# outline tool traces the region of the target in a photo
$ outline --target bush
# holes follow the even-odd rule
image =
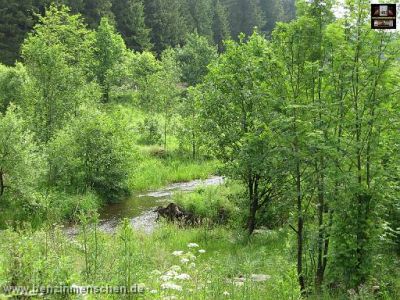
[[[161,144],[161,137],[162,137],[158,122],[156,119],[149,117],[150,118],[146,118],[143,122],[139,124],[139,127],[140,137],[138,141],[140,144],[148,145]]]
[[[174,195],[174,201],[188,211],[201,218],[208,218],[212,223],[223,224],[235,223],[238,219],[239,209],[236,205],[235,201],[231,201],[238,196],[240,187],[235,185],[223,185],[221,186],[211,186],[197,189],[194,193],[178,193]]]
[[[82,111],[82,114],[68,126],[62,130],[58,132],[54,139],[49,143],[49,159],[52,167],[50,176],[52,184],[72,194],[81,194],[91,190],[95,192],[103,199],[110,202],[116,201],[121,197],[128,193],[128,174],[133,166],[134,158],[133,139],[129,134],[128,130],[108,117],[104,114],[96,111]]]

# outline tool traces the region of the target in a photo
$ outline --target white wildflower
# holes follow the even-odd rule
[[[179,271],[181,271],[181,267],[177,265],[174,265],[170,267],[170,270],[178,272]]]
[[[189,264],[189,268],[191,269],[194,269],[196,266],[197,265],[193,262]]]
[[[164,289],[170,289],[180,291],[182,291],[182,286],[176,284],[171,282],[168,282],[161,284],[161,288]]]
[[[175,256],[179,256],[183,255],[183,251],[175,251],[171,254]]]
[[[228,296],[231,294],[227,291],[224,291],[223,294],[224,296]]]
[[[189,262],[189,259],[185,258],[182,258],[181,261],[181,263],[185,264]]]
[[[240,281],[236,282],[234,282],[234,286],[235,285],[239,287],[243,286],[244,284],[244,282]]]
[[[207,251],[203,249],[201,249],[197,251],[200,253],[205,253]]]
[[[189,243],[187,246],[190,248],[195,248],[200,246],[196,243]]]
[[[175,275],[175,279],[183,280],[187,280],[191,279],[190,275],[188,274],[187,274],[184,273],[180,274],[176,276]]]
[[[160,276],[160,279],[163,281],[168,281],[172,279],[172,277],[168,275],[164,275]]]
[[[153,294],[159,293],[157,292],[159,291],[152,289],[154,290],[150,290],[150,293]]]
[[[178,298],[175,296],[167,296],[162,298],[164,300],[175,300]]]
[[[174,270],[170,270],[166,272],[165,275],[173,277],[174,276],[178,275],[178,273]]]

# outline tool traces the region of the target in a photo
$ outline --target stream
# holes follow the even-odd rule
[[[213,176],[204,180],[196,180],[171,184],[163,188],[146,192],[136,193],[127,199],[118,203],[106,204],[99,212],[99,229],[105,232],[113,233],[118,225],[124,218],[128,218],[135,229],[143,231],[150,234],[154,229],[156,225],[157,213],[153,210],[159,206],[164,206],[170,202],[174,192],[190,192],[202,186],[213,186],[222,184],[224,181],[223,177],[219,176]],[[67,235],[74,236],[78,234],[78,226],[74,225],[70,225],[65,228]]]

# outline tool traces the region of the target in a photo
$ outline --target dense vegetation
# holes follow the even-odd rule
[[[186,35],[195,31],[200,35],[206,37],[208,41],[217,43],[222,51],[224,40],[230,37],[236,38],[241,31],[250,35],[255,25],[269,35],[277,21],[287,21],[293,19],[295,13],[294,0],[163,0],[56,0],[30,0],[26,1],[18,0],[9,1],[1,0],[0,5],[0,62],[10,65],[14,64],[20,54],[19,49],[25,38],[38,20],[39,16],[44,14],[46,8],[52,3],[68,5],[73,13],[80,13],[89,27],[95,29],[100,23],[102,17],[107,17],[110,23],[114,24],[124,40],[128,48],[136,51],[155,50],[159,55],[166,48],[184,44]]]
[[[15,286],[131,286],[140,282],[146,299],[294,299],[305,298],[396,299],[400,294],[400,119],[399,115],[400,39],[397,32],[371,30],[369,20],[370,4],[365,0],[346,1],[347,12],[343,18],[334,18],[331,1],[298,1],[295,19],[292,7],[279,1],[177,1],[102,1],[95,1],[10,1],[2,3],[0,23],[1,58],[6,65],[0,65],[0,287]],[[224,185],[173,195],[173,201],[198,218],[196,227],[163,223],[150,235],[132,229],[127,219],[120,225],[115,234],[102,232],[97,211],[103,206],[125,200],[132,192],[160,187],[169,183],[207,177],[218,172],[226,178]],[[75,221],[80,228],[78,236],[68,237],[63,229],[65,221]],[[95,299],[133,299],[136,295],[103,295],[90,295]],[[50,295],[56,299],[65,299],[66,295]]]

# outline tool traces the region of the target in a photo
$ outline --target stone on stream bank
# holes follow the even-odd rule
[[[160,206],[155,210],[154,210],[158,215],[157,219],[158,221],[160,217],[162,217],[171,222],[175,222],[176,221],[183,225],[196,225],[201,224],[202,219],[198,217],[193,214],[193,213],[186,211],[181,207],[174,203],[170,203],[165,207]]]

